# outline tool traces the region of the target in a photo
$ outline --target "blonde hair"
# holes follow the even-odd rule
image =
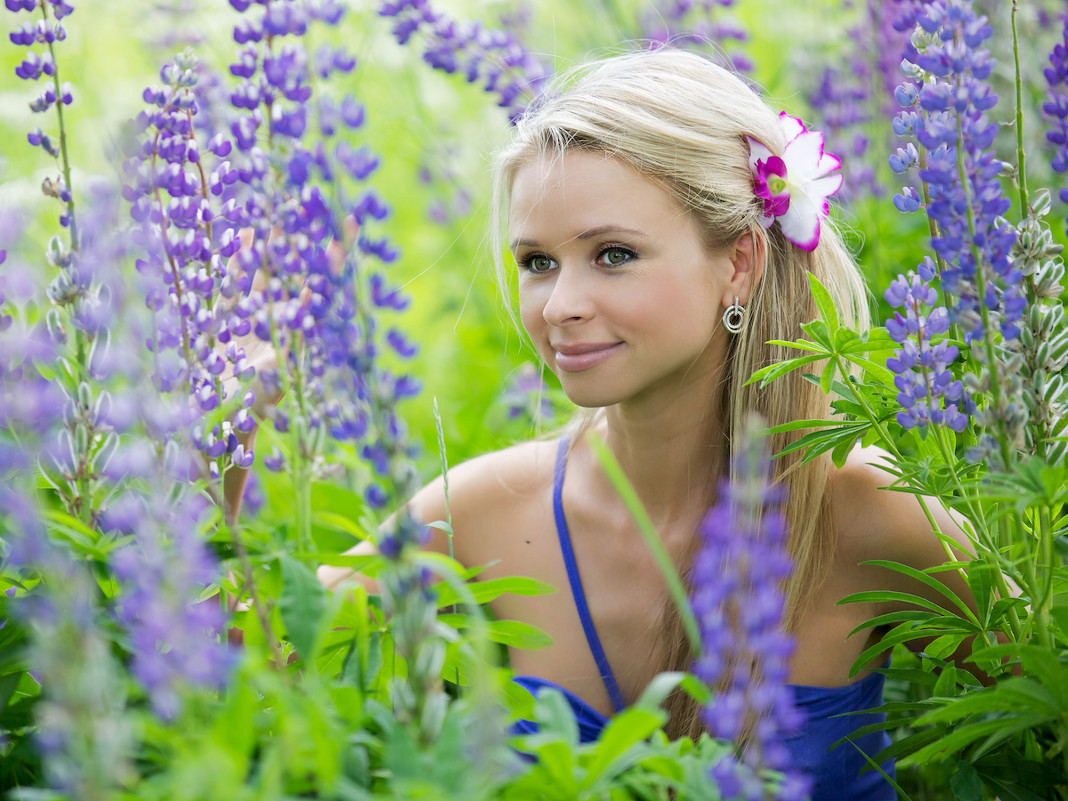
[[[763,387],[746,382],[759,369],[797,354],[768,341],[795,339],[802,335],[800,325],[818,316],[806,273],[811,272],[828,290],[844,321],[862,331],[870,324],[866,293],[857,267],[832,223],[824,219],[818,246],[809,253],[786,241],[777,224],[766,230],[759,224],[764,205],[754,196],[747,135],[780,155],[786,143],[778,116],[740,78],[699,55],[667,48],[610,58],[582,69],[547,99],[517,121],[514,139],[495,159],[494,205],[498,217],[490,231],[501,283],[505,288],[502,238],[504,209],[516,171],[537,156],[559,157],[570,150],[594,151],[619,159],[658,184],[692,214],[705,234],[709,250],[731,244],[749,232],[764,260],[762,277],[747,300],[745,328],[731,340],[721,408],[725,409],[723,452],[730,454],[731,441],[748,413],[758,412],[770,428],[797,419],[826,419],[830,413],[828,397],[797,370]],[[787,627],[791,629],[828,572],[833,542],[827,487],[831,464],[826,457],[803,464],[797,451],[774,460],[774,478],[786,487],[785,515],[789,528],[789,550],[796,566],[787,586]],[[692,658],[676,614],[669,614],[672,655],[663,669],[690,669]],[[696,706],[676,697],[669,732],[696,735],[700,729]],[[780,453],[798,434],[778,433],[769,436],[771,453]],[[725,465],[712,465],[720,473]]]

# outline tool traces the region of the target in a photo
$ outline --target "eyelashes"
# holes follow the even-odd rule
[[[622,245],[606,244],[599,249],[593,263],[606,268],[613,268],[622,266],[629,263],[639,256],[633,249]],[[523,271],[537,275],[547,273],[558,266],[557,261],[545,253],[537,252],[531,252],[517,260],[517,264]]]

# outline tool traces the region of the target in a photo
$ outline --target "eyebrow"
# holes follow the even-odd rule
[[[643,238],[647,237],[646,233],[640,230],[612,224],[608,224],[587,229],[572,237],[572,240],[586,240],[597,237],[607,233],[621,233]],[[522,247],[537,247],[539,243],[533,240],[521,239],[511,241],[510,246],[512,250]]]

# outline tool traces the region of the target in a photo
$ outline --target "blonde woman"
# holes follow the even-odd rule
[[[828,397],[795,372],[763,388],[745,383],[755,370],[786,358],[786,350],[767,342],[798,337],[801,324],[817,317],[806,274],[810,271],[830,290],[843,317],[862,329],[868,324],[866,299],[856,267],[826,217],[825,196],[837,186],[836,165],[796,119],[775,113],[734,75],[695,55],[665,50],[606,59],[520,120],[513,141],[496,160],[496,199],[515,267],[520,321],[547,367],[555,373],[568,397],[585,410],[563,439],[528,442],[460,464],[448,474],[455,557],[465,565],[490,565],[483,577],[526,575],[561,589],[535,598],[504,596],[492,604],[495,615],[533,624],[551,635],[554,644],[538,651],[513,650],[510,661],[518,681],[535,693],[544,686],[563,688],[588,739],[664,669],[689,669],[692,658],[654,561],[588,445],[587,432],[596,431],[622,465],[682,575],[687,573],[695,552],[698,527],[714,499],[743,416],[755,410],[770,424],[829,415]],[[787,590],[787,627],[797,640],[789,678],[806,723],[788,745],[797,767],[812,777],[814,799],[891,799],[896,795],[878,771],[860,771],[887,739],[871,734],[828,753],[828,746],[860,725],[860,718],[836,716],[881,704],[883,656],[852,677],[853,661],[883,633],[855,628],[894,607],[889,604],[836,604],[846,594],[889,588],[939,600],[929,589],[891,571],[862,565],[866,560],[890,558],[922,569],[945,561],[945,552],[913,496],[882,490],[891,479],[857,450],[839,470],[824,458],[802,465],[796,455],[775,460],[775,478],[785,488],[790,551],[796,566]],[[416,518],[428,523],[446,516],[444,485],[439,478],[410,500]],[[679,696],[668,730],[678,735],[700,733],[698,710]],[[321,568],[321,579],[333,588],[349,577],[341,568]],[[963,598],[969,591],[956,573],[938,573]],[[448,552],[446,536],[436,530],[428,548]],[[961,537],[949,518],[939,517],[942,531]],[[781,434],[771,442],[776,453],[789,441]]]

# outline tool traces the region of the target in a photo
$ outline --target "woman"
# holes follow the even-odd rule
[[[586,434],[596,431],[620,462],[682,574],[693,560],[698,526],[714,498],[743,415],[757,410],[769,424],[829,416],[828,398],[796,372],[763,388],[745,383],[754,371],[789,355],[767,341],[796,338],[801,324],[817,316],[806,273],[811,272],[830,290],[844,319],[861,328],[869,323],[858,271],[818,204],[782,196],[791,179],[774,159],[802,132],[797,122],[772,112],[741,80],[698,56],[665,50],[606,60],[518,122],[514,142],[497,156],[496,204],[507,216],[508,246],[518,268],[519,317],[539,354],[571,400],[586,410],[562,440],[528,442],[460,464],[448,473],[455,556],[463,565],[489,565],[482,577],[527,575],[562,589],[534,598],[504,596],[491,604],[494,615],[536,625],[554,640],[543,650],[510,652],[513,671],[534,691],[549,684],[566,689],[578,716],[594,726],[639,695],[653,676],[665,669],[689,668],[692,658],[651,555],[590,449]],[[857,777],[866,760],[850,744],[826,754],[827,747],[858,724],[834,715],[881,704],[881,656],[854,677],[850,666],[883,632],[871,628],[849,635],[867,620],[897,608],[891,604],[836,604],[849,593],[891,588],[939,600],[930,589],[891,571],[861,564],[869,559],[890,559],[921,568],[945,562],[946,553],[913,496],[881,490],[892,478],[869,462],[877,455],[857,450],[841,469],[820,458],[802,466],[797,454],[776,459],[774,473],[786,490],[790,548],[796,567],[788,586],[787,625],[798,641],[789,677],[808,722],[790,746],[798,764],[815,778],[814,798],[889,799],[896,796],[877,771]],[[411,511],[424,522],[446,519],[444,483],[439,478],[411,499]],[[673,711],[670,732],[696,734],[701,720],[682,701]],[[340,568],[321,568],[323,583],[335,588],[350,575]],[[969,591],[956,572],[937,574],[963,598]],[[447,536],[435,529],[429,548],[448,553]],[[857,742],[873,755],[886,740],[874,735]],[[949,518],[935,514],[942,531],[964,540]],[[810,153],[817,176],[832,167]],[[770,442],[776,453],[790,440],[778,434]]]

